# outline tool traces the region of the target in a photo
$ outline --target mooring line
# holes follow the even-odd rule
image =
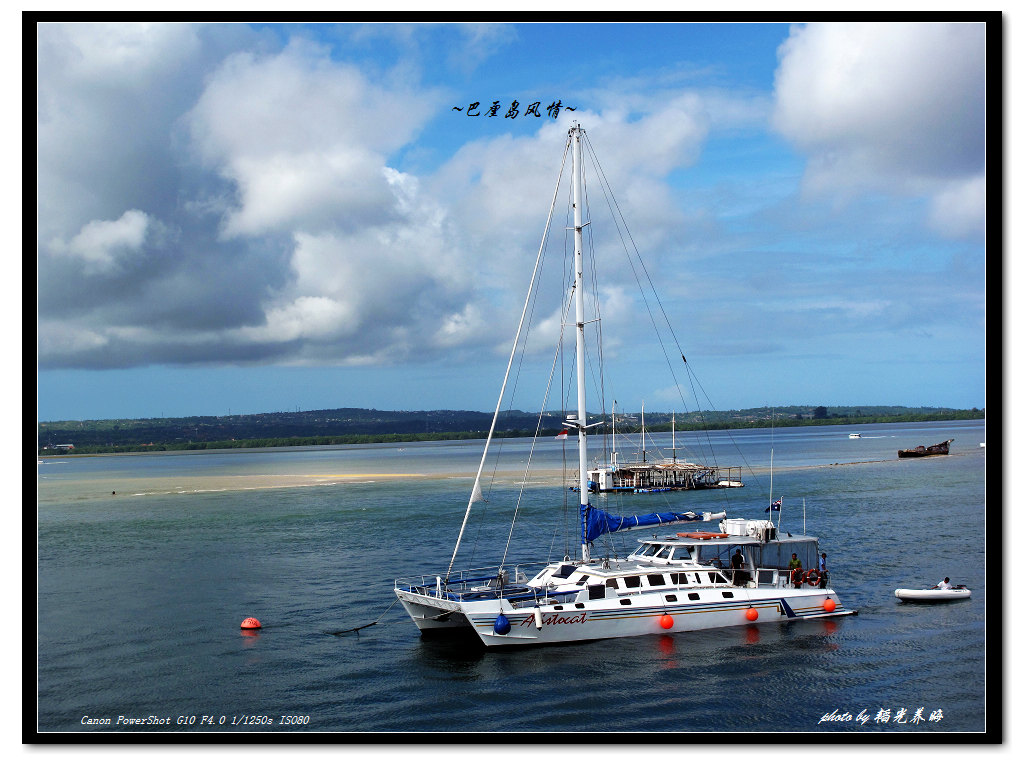
[[[340,635],[353,632],[357,633],[361,630],[376,625],[398,601],[397,597],[375,621],[361,626],[337,631],[329,632],[330,635]]]

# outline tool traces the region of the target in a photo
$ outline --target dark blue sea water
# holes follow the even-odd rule
[[[726,491],[678,492],[600,500],[612,510],[727,509],[731,517],[762,518],[770,493],[785,496],[782,529],[819,535],[829,557],[833,584],[856,617],[491,652],[469,642],[424,641],[392,597],[394,578],[445,570],[462,520],[481,443],[450,442],[329,449],[69,458],[44,461],[38,468],[38,731],[43,732],[548,732],[982,732],[991,729],[1000,711],[986,709],[986,686],[998,677],[998,622],[986,621],[986,502],[984,422],[855,426],[865,438],[848,439],[849,428],[804,428],[713,433],[710,449],[719,465],[742,465],[745,488]],[[563,520],[575,503],[551,479],[527,484],[509,561],[541,561],[564,552]],[[498,500],[521,491],[515,474],[499,475],[480,522],[472,524],[459,563],[487,565],[508,531]],[[974,591],[970,601],[921,606],[901,604],[892,595],[896,587],[928,587],[946,575]],[[896,449],[941,441],[955,437],[950,457],[897,461]],[[553,477],[558,445],[548,443],[536,460]],[[519,441],[504,448],[513,463],[525,464],[528,449]],[[265,627],[254,634],[238,627],[244,617],[256,616]],[[854,720],[821,721],[835,711]],[[335,633],[377,621],[359,633]]]

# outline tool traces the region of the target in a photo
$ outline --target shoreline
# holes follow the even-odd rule
[[[436,439],[413,439],[406,441],[383,440],[379,441],[350,441],[322,444],[309,444],[243,447],[225,447],[137,450],[49,454],[36,453],[37,461],[71,458],[106,457],[133,457],[151,455],[174,455],[256,453],[268,453],[297,451],[328,451],[332,450],[390,448],[412,445],[483,442],[487,437],[470,437],[448,438],[438,433]],[[896,421],[874,421],[858,423],[827,423],[796,425],[788,423],[784,426],[749,426],[738,428],[709,428],[706,434],[734,431],[740,433],[749,431],[770,430],[776,427],[789,429],[794,427],[819,428],[873,425],[887,426],[914,423],[970,423],[985,422],[985,417],[968,419]],[[500,437],[496,435],[494,439],[530,439],[530,436]],[[688,433],[694,433],[695,429],[689,429]],[[658,429],[652,433],[663,433]]]
[[[77,501],[165,495],[188,495],[327,487],[350,485],[383,484],[415,481],[430,482],[448,482],[470,486],[474,476],[466,471],[429,473],[397,472],[363,472],[318,474],[232,474],[198,477],[190,475],[163,476],[159,480],[124,478],[119,482],[109,478],[61,478],[54,482],[47,482],[45,476],[37,479],[37,505],[67,502],[69,492]],[[897,458],[773,467],[775,472],[781,474],[817,469],[842,468],[904,462]],[[560,485],[564,477],[560,468],[534,468],[526,485],[535,488],[552,488]],[[493,487],[502,490],[523,485],[523,473],[504,469],[493,476]],[[744,482],[746,486],[765,480],[771,468],[750,466],[751,480]],[[59,488],[62,498],[45,498],[49,491]],[[698,492],[702,494],[710,490],[675,490],[675,492]],[[956,459],[967,455],[962,454],[941,457]],[[606,497],[604,493],[595,493],[599,497]]]

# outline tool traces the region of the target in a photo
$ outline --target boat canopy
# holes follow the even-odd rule
[[[585,543],[591,543],[603,534],[631,528],[640,528],[687,522],[710,520],[713,516],[694,512],[660,512],[631,516],[617,516],[587,504],[580,507],[582,537]],[[714,514],[715,518],[725,514]]]

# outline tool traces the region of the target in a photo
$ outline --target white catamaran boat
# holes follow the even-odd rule
[[[481,478],[535,286],[532,281],[488,438],[447,572],[396,580],[394,593],[423,634],[439,635],[470,628],[487,647],[523,646],[686,631],[855,614],[816,570],[790,569],[793,556],[811,566],[819,560],[817,538],[780,532],[771,517],[754,521],[726,517],[726,513],[666,511],[618,516],[591,506],[587,481],[579,481],[579,555],[546,564],[506,564],[505,559],[486,569],[453,570],[474,503],[484,500]],[[589,321],[584,309],[582,151],[585,132],[577,124],[569,131],[566,151],[572,155],[572,197],[574,244],[574,279],[569,287],[576,320],[563,325],[575,328],[576,412],[563,423],[578,438],[578,478],[588,476],[587,431],[601,423],[587,423],[584,331]],[[632,553],[624,556],[597,555],[595,540],[621,530],[712,522],[712,530],[646,534]],[[781,499],[768,506],[781,514]],[[550,229],[551,213],[540,251]]]

